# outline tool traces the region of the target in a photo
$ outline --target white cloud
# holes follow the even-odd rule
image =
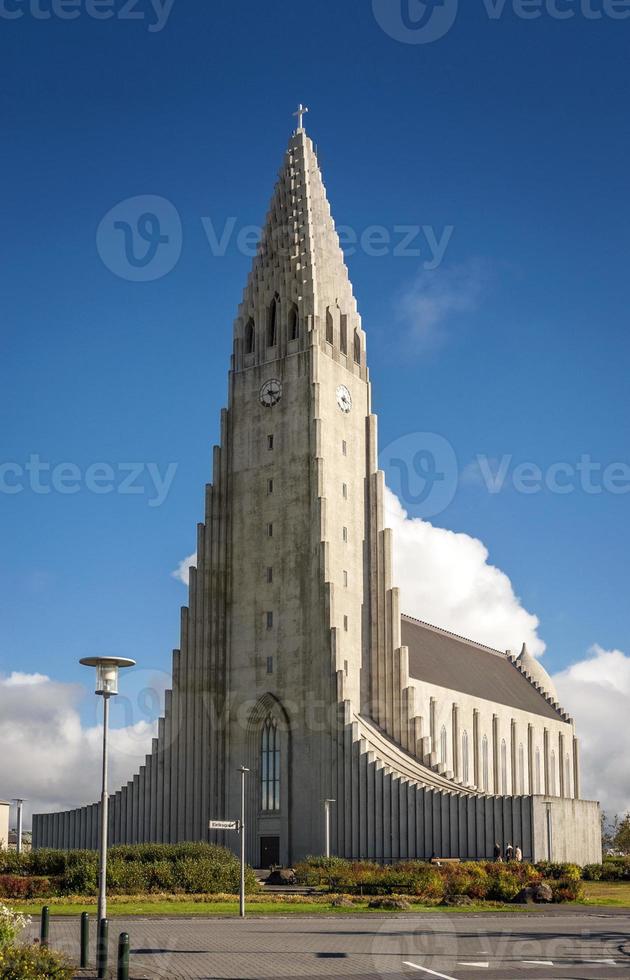
[[[173,577],[181,581],[184,585],[188,586],[189,582],[189,572],[191,567],[195,567],[197,562],[197,556],[195,552],[193,554],[182,560],[176,569],[171,573]]]
[[[45,683],[50,681],[49,677],[45,675],[37,673],[31,674],[26,674],[14,671],[3,683],[7,686],[25,686]]]
[[[82,724],[77,705],[86,693],[82,686],[57,682],[39,674],[28,675],[15,672],[7,678],[0,678],[0,796],[21,797],[28,801],[25,808],[27,820],[32,812],[71,808],[96,801],[100,795],[100,762],[102,750],[102,728],[96,721],[92,727]],[[143,720],[111,731],[110,786],[114,791],[131,778],[150,750],[152,737],[156,734],[156,725]],[[129,711],[129,702],[119,698],[121,711]]]
[[[527,643],[531,653],[539,657],[545,651],[545,645],[538,634],[539,619],[523,607],[508,576],[490,563],[488,550],[481,541],[468,535],[440,528],[420,519],[410,519],[397,497],[386,487],[385,498],[385,523],[392,528],[394,539],[394,582],[400,588],[402,612],[500,650],[520,651],[523,642]]]
[[[487,262],[474,260],[458,266],[442,267],[432,271],[424,270],[417,276],[411,287],[402,297],[399,304],[399,318],[408,324],[410,337],[416,348],[426,349],[438,346],[444,339],[449,326],[455,316],[475,312],[479,299],[488,280],[490,271]]]
[[[611,814],[630,811],[630,727],[627,723],[628,710],[630,703],[630,657],[618,650],[607,651],[596,645],[590,649],[588,658],[573,664],[553,677],[563,705],[576,720],[576,731],[580,741],[582,780],[581,795],[585,798],[600,800],[604,810]]]

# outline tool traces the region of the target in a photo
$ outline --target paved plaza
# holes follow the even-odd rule
[[[601,980],[630,978],[630,910],[553,910],[513,915],[490,914],[261,918],[244,920],[209,918],[185,919],[113,919],[110,923],[111,956],[109,965],[113,965],[118,933],[126,930],[131,937],[133,978],[168,978],[174,980],[265,980],[269,978],[351,977],[361,980],[411,976],[457,980],[484,977],[494,980],[548,980]],[[51,945],[78,957],[79,919],[58,918],[51,921]]]

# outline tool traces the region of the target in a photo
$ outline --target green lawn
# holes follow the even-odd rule
[[[159,901],[138,899],[110,898],[108,902],[108,918],[118,918],[130,916],[183,917],[213,916],[236,917],[239,912],[238,901],[213,902],[170,900],[166,898]],[[259,901],[247,903],[247,915],[252,916],[346,915],[367,914],[398,914],[379,909],[369,909],[367,901],[355,904],[351,907],[335,908],[327,902],[297,902]],[[508,911],[519,911],[520,907],[491,903],[480,903],[471,906],[451,908],[412,904],[411,912],[443,912],[450,913],[491,910]],[[95,916],[97,911],[96,904],[82,904],[75,901],[51,900],[47,903],[53,916],[76,916],[85,911]],[[10,904],[14,910],[30,915],[35,919],[38,915],[44,902],[38,900]]]
[[[590,904],[604,906],[630,907],[630,882],[585,882],[584,885],[587,897],[587,903]]]

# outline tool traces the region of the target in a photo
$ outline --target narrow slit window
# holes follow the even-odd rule
[[[268,611],[266,615],[266,625],[268,630],[273,629],[274,621],[274,615],[272,611]]]
[[[269,538],[273,537],[273,527],[274,529],[273,523],[268,523],[267,528],[267,535]]]
[[[348,543],[348,531],[347,527],[344,527],[343,530],[342,535],[344,543]]]
[[[267,674],[273,674],[274,667],[273,662],[273,658],[274,657],[271,656],[267,657]]]
[[[277,333],[278,307],[277,294],[272,301],[268,313],[268,328],[267,345],[269,348],[277,346]]]
[[[347,326],[347,318],[346,314],[341,316],[340,331],[340,349],[342,354],[347,355],[348,349]]]
[[[334,332],[333,317],[329,307],[326,311],[326,342],[332,345],[334,340]]]
[[[348,500],[348,488],[347,484],[344,483],[342,489],[343,498]]]
[[[288,326],[289,332],[289,338],[292,342],[299,338],[299,315],[297,306],[294,303],[289,314],[289,322]]]
[[[348,616],[344,614],[344,631],[347,632],[349,628],[349,623]]]
[[[245,333],[245,350],[247,354],[251,354],[255,352],[255,322],[251,317],[246,324]]]
[[[348,571],[344,569],[343,573],[343,577],[344,587],[348,588]]]
[[[263,727],[261,741],[261,809],[265,812],[276,812],[280,810],[280,739],[276,721],[269,716]]]
[[[342,441],[342,454],[347,457],[347,443],[344,439],[344,441]]]
[[[354,337],[354,357],[355,363],[360,364],[361,360],[361,342],[360,337],[358,331],[355,330]]]
[[[268,482],[267,489],[268,487],[268,493],[269,495],[273,494],[274,490],[274,483],[273,479],[269,479]]]
[[[268,585],[273,583],[273,567],[267,567],[266,572],[266,577]]]
[[[268,435],[268,450],[271,451],[274,449],[274,436],[272,435]]]

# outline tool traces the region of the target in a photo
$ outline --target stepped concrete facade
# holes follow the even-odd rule
[[[392,532],[383,526],[384,476],[377,468],[377,420],[372,411],[366,340],[312,142],[301,126],[290,139],[259,249],[236,317],[228,399],[197,539],[197,565],[190,571],[189,603],[181,612],[181,647],[173,654],[173,683],[156,738],[141,770],[110,799],[110,843],[216,841],[237,848],[235,835],[207,830],[209,819],[234,819],[240,811],[240,766],[247,766],[247,860],[254,865],[287,864],[325,849],[324,802],[330,800],[332,852],[354,858],[491,857],[495,843],[521,845],[525,857],[592,862],[602,858],[598,804],[580,800],[579,754],[573,721],[560,706],[549,676],[525,648],[518,659],[403,615],[392,573]],[[99,805],[33,817],[35,847],[94,848],[98,843]]]

